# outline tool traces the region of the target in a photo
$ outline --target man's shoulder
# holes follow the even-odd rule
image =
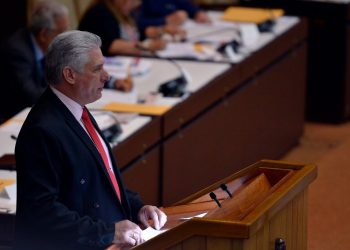
[[[58,103],[58,99],[52,92],[49,88],[47,88],[36,103],[31,109],[27,117],[27,120],[32,122],[30,123],[39,123],[41,124],[54,123],[58,121],[55,121],[61,119],[62,115],[61,107]]]
[[[34,56],[34,51],[32,42],[30,37],[30,33],[27,29],[23,28],[23,29],[18,30],[7,39],[2,45],[2,53],[6,55],[7,54],[15,54],[22,55],[24,56],[30,54],[33,58]]]
[[[14,47],[16,46],[25,44],[29,46],[30,44],[31,46],[31,41],[30,34],[29,30],[25,28],[22,28],[18,30],[9,37],[8,38],[5,42],[6,45],[10,47]]]

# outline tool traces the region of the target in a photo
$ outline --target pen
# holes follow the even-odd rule
[[[14,140],[17,140],[17,136],[16,136],[12,134],[10,137]]]

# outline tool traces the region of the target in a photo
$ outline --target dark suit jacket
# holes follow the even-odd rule
[[[0,64],[1,71],[0,76],[0,87],[1,91],[0,96],[0,118],[6,119],[11,117],[26,107],[32,106],[38,99],[45,90],[47,86],[35,57],[33,44],[30,38],[30,32],[26,29],[21,29],[12,35],[7,41],[2,44],[0,53],[1,57]]]
[[[143,30],[149,26],[158,26],[163,25],[167,22],[165,20],[166,16],[178,10],[182,10],[186,11],[190,18],[193,18],[199,10],[198,6],[194,4],[192,0],[164,0],[160,1],[148,0],[143,0],[142,3],[138,18],[138,23],[141,30]]]
[[[113,13],[108,9],[106,5],[102,4],[97,4],[87,10],[87,11],[82,18],[79,25],[78,29],[84,31],[88,31],[97,35],[101,37],[102,43],[101,49],[104,55],[109,55],[108,50],[112,42],[116,39],[121,39],[121,31],[119,21],[115,18]]]
[[[17,167],[17,204],[15,249],[103,249],[111,243],[114,235],[114,223],[126,219],[137,222],[137,213],[143,205],[138,196],[134,193],[125,189],[116,164],[112,156],[112,164],[121,190],[122,202],[120,203],[108,176],[101,157],[89,136],[62,102],[53,93],[49,87],[29,114],[20,132],[17,142],[15,152]],[[113,154],[108,146],[110,155]],[[96,122],[92,119],[96,127]],[[101,136],[101,131],[97,129]]]

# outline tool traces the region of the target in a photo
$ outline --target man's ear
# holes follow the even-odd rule
[[[67,82],[71,85],[75,85],[76,73],[71,67],[67,66],[65,68],[64,66],[63,72],[63,76],[66,81]]]

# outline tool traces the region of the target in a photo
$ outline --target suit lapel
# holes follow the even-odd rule
[[[68,109],[51,90],[52,89],[48,88],[51,96],[50,99],[54,100],[55,104],[58,108],[58,109],[62,110],[61,114],[62,114],[67,124],[77,135],[81,139],[83,143],[89,150],[95,159],[98,164],[97,164],[103,172],[107,179],[109,183],[111,188],[115,194],[117,202],[120,203],[115,190],[109,176],[101,156],[93,142],[89,136],[78,121],[77,121],[73,115]],[[116,171],[113,159],[108,143],[104,140],[108,148],[114,170],[120,189],[122,199],[122,203],[125,204],[126,199],[125,198],[125,191],[120,178],[118,171]],[[90,117],[97,131],[101,136],[104,139],[93,117],[89,114]],[[122,207],[124,211],[124,214],[130,214],[125,212],[130,210],[129,209],[124,209],[124,205]],[[130,206],[127,204],[127,208]]]
[[[124,210],[125,213],[126,211],[130,218],[131,215],[130,212],[130,206],[128,201],[126,198],[126,192],[124,187],[125,187],[114,159],[112,150],[111,149],[108,142],[104,137],[101,130],[99,128],[97,124],[97,123],[89,111],[89,115],[92,122],[96,130],[99,134],[103,140],[107,147],[108,153],[110,157],[112,166],[119,186],[121,196],[122,206]],[[117,197],[117,195],[113,187],[113,185],[109,177],[109,175],[108,178],[113,189],[116,195]],[[103,164],[103,166],[105,171],[107,175],[108,175],[108,174],[104,166]],[[100,156],[101,160],[102,162],[102,158]]]

